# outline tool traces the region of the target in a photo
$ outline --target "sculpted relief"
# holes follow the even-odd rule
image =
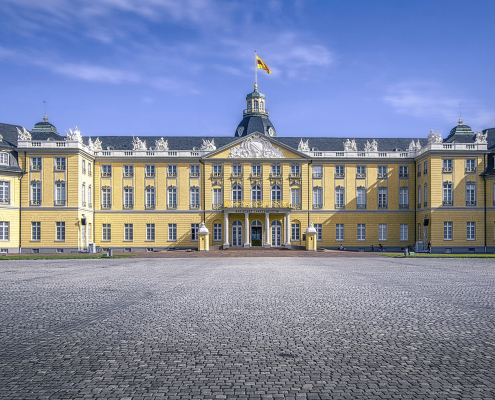
[[[259,134],[255,134],[244,141],[240,145],[235,147],[230,150],[229,158],[284,158],[283,154],[281,150],[273,146],[269,140]]]

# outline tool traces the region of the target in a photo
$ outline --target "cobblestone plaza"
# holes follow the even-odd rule
[[[473,259],[398,259],[375,257],[361,258],[110,259],[106,260],[9,261],[0,263],[0,399],[229,399],[491,399],[495,398],[495,270],[493,260]]]

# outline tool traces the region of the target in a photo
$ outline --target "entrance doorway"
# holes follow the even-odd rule
[[[243,246],[242,236],[242,222],[239,220],[235,220],[232,225],[232,246],[235,247],[239,247]]]
[[[271,227],[271,237],[272,235],[271,245],[274,247],[280,247],[282,239],[281,234],[282,227],[280,221],[276,220],[272,222]]]
[[[251,245],[254,246],[262,246],[262,225],[261,221],[257,220],[256,220],[252,222],[251,227]]]

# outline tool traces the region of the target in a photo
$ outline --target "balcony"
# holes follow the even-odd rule
[[[335,209],[345,209],[345,204],[335,204]]]
[[[283,208],[289,208],[293,206],[287,201],[264,201],[237,200],[233,201],[225,201],[225,208]],[[296,205],[299,206],[300,210],[300,205]]]
[[[335,176],[334,174],[335,179],[340,179],[345,178],[345,173],[335,173]]]
[[[101,207],[101,209],[111,209],[111,204],[102,204]]]
[[[291,209],[296,210],[301,210],[301,204],[297,203],[291,203],[290,206]]]
[[[417,205],[417,208],[420,209],[421,207],[421,203],[420,201]]]
[[[357,204],[356,207],[358,209],[366,209],[366,205],[367,207],[366,203],[362,204]]]
[[[465,170],[466,173],[476,173],[476,169],[477,171],[476,167],[466,167]]]
[[[88,206],[90,208],[92,208],[92,203],[89,203]]]
[[[92,175],[92,174],[91,170],[88,170],[88,176],[91,177]]]
[[[200,209],[200,204],[190,204],[190,209],[192,210],[196,210]]]
[[[323,208],[323,204],[313,204],[313,209],[321,209]]]
[[[443,206],[453,206],[453,201],[449,200],[451,201],[447,200],[445,200],[442,202]]]
[[[313,173],[312,177],[314,178],[312,179],[319,179],[323,178],[323,173]]]
[[[57,206],[65,206],[66,204],[66,200],[55,200],[54,205]]]
[[[399,209],[409,209],[409,204],[399,204]]]
[[[290,174],[290,178],[301,178],[301,173],[299,172],[291,172]]]
[[[31,200],[30,203],[31,206],[41,206],[41,200]]]
[[[124,204],[123,207],[124,210],[132,210],[133,208],[133,204]]]
[[[452,173],[453,171],[453,167],[443,167],[442,170],[443,173]]]
[[[423,175],[427,175],[428,171],[428,169],[424,169]]]
[[[476,200],[472,200],[470,201],[466,201],[466,206],[476,206],[476,202],[477,204]]]
[[[356,173],[356,179],[365,179],[366,177],[366,173]]]

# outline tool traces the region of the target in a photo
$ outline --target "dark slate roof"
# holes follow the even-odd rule
[[[0,133],[3,137],[3,141],[0,141],[0,146],[5,147],[10,147],[14,148],[17,147],[17,139],[18,135],[16,127],[17,128],[22,129],[22,127],[20,126],[13,125],[0,123]]]
[[[244,127],[243,133],[241,137],[243,137],[255,132],[258,132],[267,136],[268,136],[268,128],[271,127],[275,129],[272,124],[268,117],[260,115],[250,115],[243,118],[243,119],[236,128],[235,135],[237,135],[237,128]]]
[[[31,131],[32,139],[35,140],[47,140],[51,139],[56,141],[60,141],[65,140],[65,136],[61,136],[57,133],[53,132],[35,132]]]
[[[488,150],[494,151],[495,149],[495,128],[484,129],[483,133],[488,133],[487,138],[487,146]]]

